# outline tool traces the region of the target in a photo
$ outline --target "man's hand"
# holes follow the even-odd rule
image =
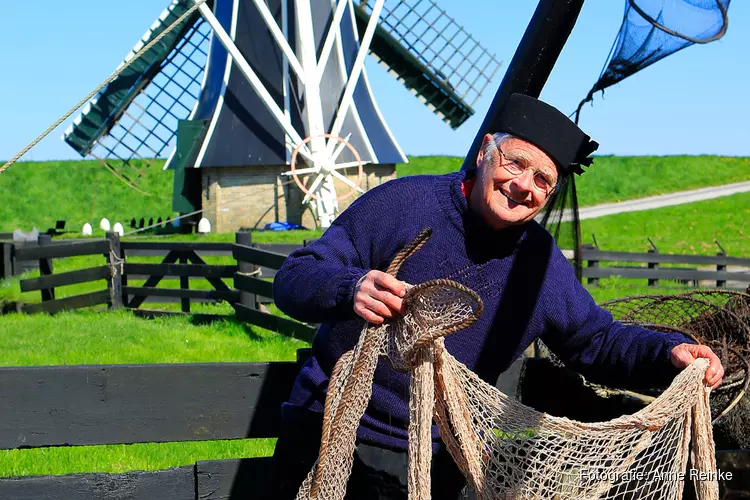
[[[690,363],[699,358],[706,358],[710,360],[710,365],[706,372],[705,382],[714,390],[722,381],[724,374],[724,369],[719,358],[708,346],[691,344],[686,343],[675,346],[672,350],[670,356],[671,361],[674,366],[680,369],[686,368]]]
[[[371,323],[380,324],[386,319],[402,313],[403,303],[402,298],[405,294],[406,290],[405,284],[389,274],[376,270],[371,270],[358,283],[355,289],[354,300],[354,311],[360,316]]]

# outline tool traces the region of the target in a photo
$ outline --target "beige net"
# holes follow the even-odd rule
[[[407,287],[404,316],[382,325],[366,325],[355,348],[341,357],[334,370],[326,400],[322,439],[319,457],[299,491],[297,499],[344,499],[351,470],[358,426],[372,393],[372,379],[379,356],[386,356],[395,369],[411,372],[409,439],[409,498],[419,500],[430,498],[430,473],[432,450],[431,425],[435,420],[446,447],[479,499],[681,499],[685,483],[693,479],[699,499],[719,499],[709,405],[709,390],[703,382],[708,361],[700,359],[681,372],[667,390],[641,411],[606,422],[584,423],[541,413],[518,402],[476,376],[445,349],[443,337],[471,325],[482,313],[482,301],[476,293],[456,282],[437,280]],[[429,230],[398,255],[388,272],[395,276],[403,260],[419,248],[429,236]],[[695,478],[687,471],[688,459],[703,476]]]

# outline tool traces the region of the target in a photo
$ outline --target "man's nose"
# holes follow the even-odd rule
[[[526,192],[531,191],[534,173],[531,169],[526,169],[514,179],[514,183],[516,187]]]

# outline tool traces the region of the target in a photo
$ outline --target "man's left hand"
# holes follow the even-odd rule
[[[724,369],[718,356],[707,346],[684,343],[676,346],[672,349],[670,357],[672,364],[679,369],[684,369],[695,360],[699,358],[705,358],[709,359],[710,363],[709,367],[706,371],[705,382],[713,389],[717,387],[722,381],[724,374]]]

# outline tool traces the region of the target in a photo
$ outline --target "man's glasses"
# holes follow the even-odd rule
[[[546,197],[550,195],[555,190],[555,186],[549,175],[538,170],[532,169],[534,173],[533,180],[533,188],[537,191],[541,193]],[[512,175],[515,177],[519,176],[531,167],[524,166],[517,160],[507,157],[503,151],[498,146],[497,149],[501,156],[501,166]]]

